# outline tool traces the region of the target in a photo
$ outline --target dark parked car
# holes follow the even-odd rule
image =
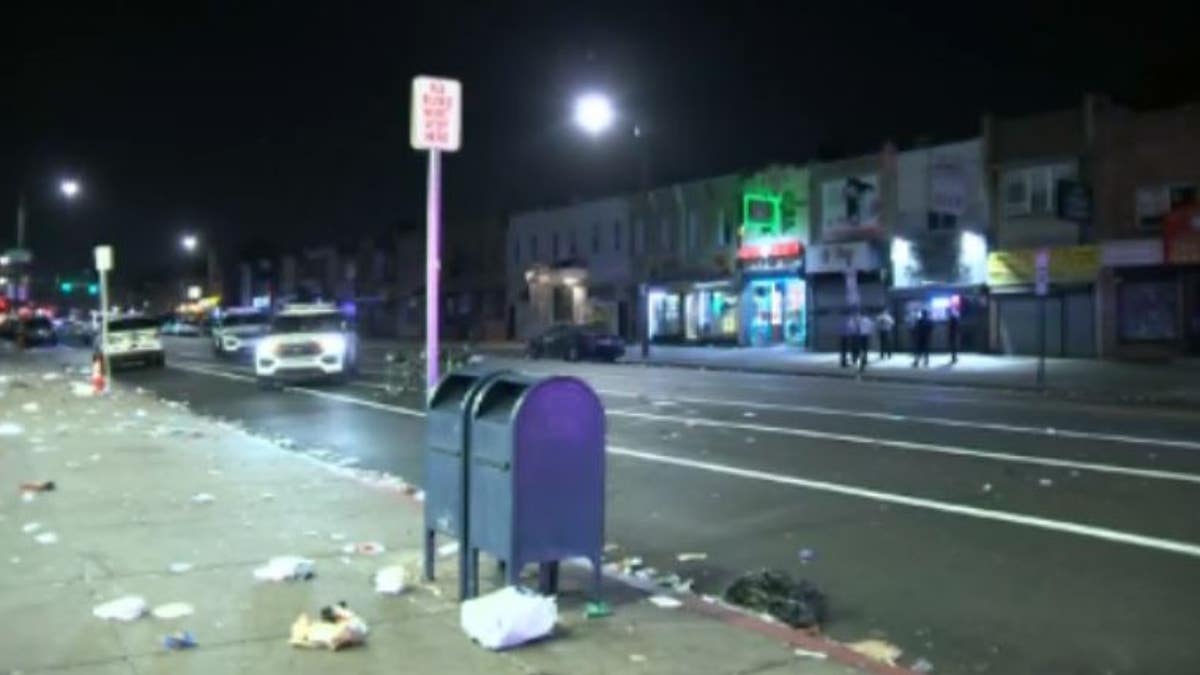
[[[551,327],[529,341],[528,353],[531,358],[562,358],[569,361],[575,361],[583,359],[614,361],[625,354],[625,344],[622,338],[609,332],[605,327],[560,324]]]
[[[28,318],[22,319],[16,327],[18,339],[23,335],[25,346],[33,346],[56,345],[59,340],[54,326],[49,318],[42,316],[35,316]]]

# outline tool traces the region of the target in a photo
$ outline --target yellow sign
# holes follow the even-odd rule
[[[1049,279],[1051,283],[1087,282],[1095,280],[1100,266],[1100,248],[1094,245],[1049,248]],[[1000,286],[1033,284],[1036,276],[1036,261],[1038,249],[1016,249],[1018,250],[994,251],[988,255],[987,281],[989,286]]]

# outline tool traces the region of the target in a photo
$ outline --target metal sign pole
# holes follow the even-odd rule
[[[99,270],[101,325],[101,340],[100,344],[101,360],[101,366],[106,382],[110,380],[111,376],[111,370],[109,366],[107,355],[109,316],[108,284],[107,281],[108,275],[107,270]]]
[[[1037,387],[1042,390],[1045,386],[1046,333],[1046,296],[1043,294],[1039,296],[1039,354],[1037,372]]]
[[[427,383],[426,394],[427,398],[431,395],[439,379],[439,371],[440,255],[441,222],[440,213],[441,171],[440,150],[430,149],[428,153],[428,163],[426,212],[427,240],[426,300],[426,373]]]

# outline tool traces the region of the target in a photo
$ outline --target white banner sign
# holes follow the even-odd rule
[[[461,146],[461,82],[450,79],[419,76],[413,79],[411,113],[410,143],[414,149],[456,152]]]

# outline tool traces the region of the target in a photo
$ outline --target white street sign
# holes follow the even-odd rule
[[[113,267],[113,252],[111,246],[98,246],[94,248],[95,260],[95,268],[99,271],[110,271]]]
[[[1036,294],[1040,296],[1047,296],[1049,281],[1049,268],[1050,254],[1048,250],[1042,249],[1036,253],[1035,273]]]
[[[462,107],[461,84],[458,80],[419,76],[413,79],[411,110],[411,123],[410,142],[414,149],[456,152],[461,146],[461,121]]]

